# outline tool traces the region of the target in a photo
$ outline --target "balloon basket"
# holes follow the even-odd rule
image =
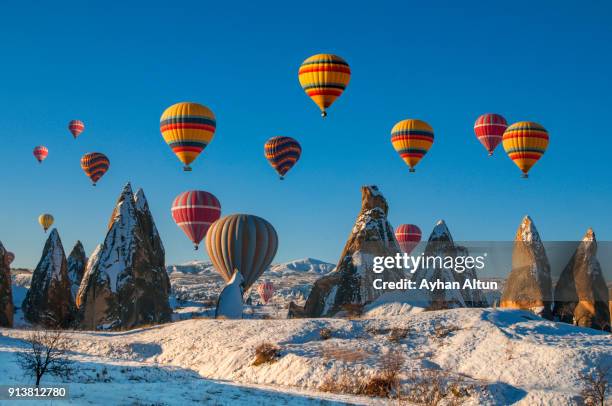
[[[281,176],[279,178],[281,181],[285,179],[283,178],[285,177]]]
[[[490,157],[494,156],[493,155],[493,152],[489,152],[488,155]]]
[[[192,168],[188,166],[186,166],[182,169],[186,172],[188,172],[192,171]]]
[[[321,117],[324,118],[328,117],[327,116],[327,113],[324,109],[321,113]]]
[[[528,178],[528,174],[527,173],[523,173],[521,176],[521,178],[526,179]]]
[[[194,249],[196,252],[199,248],[199,246],[198,245],[194,245]]]
[[[414,168],[410,168],[409,171],[410,173],[414,173],[416,170]]]

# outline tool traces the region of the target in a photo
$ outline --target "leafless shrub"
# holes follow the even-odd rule
[[[358,394],[360,390],[362,378],[355,374],[345,370],[337,376],[331,375],[326,376],[322,384],[317,388],[321,391],[326,392],[348,394]]]
[[[357,362],[362,361],[370,357],[372,354],[363,349],[359,348],[355,349],[351,348],[352,349],[343,348],[333,345],[328,345],[323,348],[322,357],[327,360],[337,360],[345,362]]]
[[[580,374],[579,378],[582,384],[581,396],[585,405],[590,406],[604,406],[606,402],[608,392],[610,385],[612,366],[608,365],[605,366],[600,364],[595,367],[594,369],[587,373]]]
[[[390,332],[388,337],[389,341],[396,343],[398,343],[403,339],[404,339],[408,336],[409,330],[406,328],[402,328],[394,327],[396,328],[392,328]]]
[[[35,379],[36,386],[39,386],[42,378],[45,374],[66,378],[71,374],[73,362],[66,357],[69,345],[62,330],[35,330],[28,334],[26,340],[28,344],[27,348],[17,353],[17,362],[25,375],[32,375]]]
[[[324,327],[326,328],[321,328],[319,331],[319,333],[321,340],[326,340],[331,338],[332,336],[332,330],[329,328]]]
[[[440,404],[451,405],[462,403],[465,399],[473,394],[476,388],[475,385],[467,383],[462,379],[458,379],[450,380],[443,371],[427,370],[409,378],[410,382],[406,389],[402,399],[418,405],[436,406]]]
[[[280,355],[280,348],[274,344],[268,342],[264,342],[255,347],[255,358],[252,364],[254,366],[262,365],[263,364],[276,362]]]
[[[450,308],[447,302],[442,300],[437,300],[432,302],[429,306],[425,308],[425,311],[429,311],[446,310]]]
[[[434,336],[441,339],[446,337],[452,333],[461,329],[460,327],[452,325],[442,326],[444,325],[436,325],[434,329]]]

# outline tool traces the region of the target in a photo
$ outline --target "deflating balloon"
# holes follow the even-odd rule
[[[508,126],[508,125],[504,117],[498,114],[489,113],[480,116],[476,121],[474,127],[474,131],[476,136],[481,143],[487,150],[490,156],[502,140],[504,132]]]
[[[41,214],[38,219],[39,224],[41,225],[45,232],[45,234],[49,227],[54,223],[54,219],[52,215],[50,214]]]
[[[274,291],[274,286],[271,282],[267,281],[260,283],[257,288],[257,290],[260,296],[266,304],[267,304],[270,299],[273,295]]]
[[[81,159],[81,166],[84,171],[88,177],[92,180],[94,187],[98,181],[107,171],[110,165],[110,162],[107,156],[101,153],[95,152],[85,154]]]
[[[549,135],[542,125],[532,122],[524,121],[513,124],[506,129],[503,136],[503,146],[507,154],[523,173],[522,177],[527,178],[531,167],[540,159],[547,149],[549,142]]]
[[[415,167],[432,146],[434,139],[434,135],[432,127],[427,123],[423,121],[414,119],[408,119],[399,122],[391,129],[391,141],[394,148],[409,167],[411,172],[415,172]]]
[[[264,147],[265,157],[280,176],[280,180],[284,179],[284,175],[292,168],[299,159],[301,155],[301,146],[296,140],[290,137],[277,136],[270,139],[266,142]]]
[[[206,245],[209,256],[216,269],[226,282],[230,280],[235,270],[240,271],[244,279],[244,290],[247,291],[271,263],[276,253],[278,245],[278,236],[272,225],[262,218],[253,215],[241,214],[235,214],[221,218],[211,225],[206,236]]]
[[[221,206],[219,200],[212,194],[204,191],[192,190],[180,194],[173,200],[171,211],[173,219],[176,223],[193,243],[196,250],[209,229],[212,223],[219,219],[221,214]]]
[[[349,65],[345,60],[338,56],[330,54],[317,54],[306,59],[300,67],[298,75],[299,81],[306,94],[315,102],[320,109],[324,118],[327,115],[326,110],[344,91],[350,80],[351,71]]]
[[[48,155],[48,151],[47,147],[43,146],[36,146],[33,151],[33,154],[39,163],[43,163],[41,162],[46,159]]]
[[[173,105],[166,109],[162,115],[160,121],[160,130],[165,141],[170,147],[174,153],[184,165],[184,171],[191,171],[190,165],[207,146],[213,138],[216,127],[216,121],[215,116],[210,109],[198,103],[182,102]]]
[[[80,120],[71,120],[68,125],[68,128],[75,140],[84,130],[85,128],[84,122]]]
[[[401,249],[405,254],[410,254],[412,251],[418,244],[421,240],[422,234],[420,229],[418,226],[411,224],[402,224],[396,229],[395,234]]]

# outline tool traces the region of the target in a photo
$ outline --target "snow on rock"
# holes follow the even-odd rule
[[[335,266],[329,263],[312,258],[304,258],[284,263],[276,264],[272,264],[266,272],[266,274],[273,273],[302,272],[306,272],[320,274],[322,275],[331,272]]]
[[[67,327],[73,323],[75,316],[75,305],[71,290],[71,282],[68,274],[67,263],[62,243],[57,229],[53,229],[50,234],[45,244],[41,258],[33,273],[30,287],[23,302],[22,307],[24,318],[31,323],[52,327]]]
[[[243,288],[244,280],[241,273],[236,271],[230,280],[220,293],[215,314],[215,318],[220,319],[241,319],[243,310]]]
[[[0,241],[0,327],[12,327],[13,323],[14,313],[12,283],[10,268],[10,262],[8,252]]]
[[[81,283],[87,262],[87,258],[85,251],[81,242],[77,241],[70,254],[67,259],[68,275],[70,279],[71,283],[71,292],[74,300],[76,296]]]

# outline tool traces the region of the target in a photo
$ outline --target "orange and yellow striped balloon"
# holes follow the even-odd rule
[[[198,103],[186,102],[182,102],[173,105],[166,109],[162,115],[160,121],[160,130],[165,141],[170,147],[179,160],[185,165],[184,170],[191,171],[190,165],[206,147],[212,141],[216,128],[216,121],[215,116],[210,109]]]
[[[49,229],[54,222],[54,217],[50,214],[44,213],[46,214],[41,214],[38,219],[38,221],[42,228],[43,228],[46,234],[48,227]]]
[[[503,147],[508,155],[519,168],[523,172],[522,177],[527,178],[529,171],[536,162],[540,159],[547,149],[549,142],[549,135],[545,128],[539,124],[534,122],[524,121],[513,124],[506,129],[503,136]]]
[[[298,78],[301,85],[306,93],[317,105],[320,109],[324,118],[327,115],[326,110],[344,91],[350,80],[351,71],[347,62],[342,58],[338,56],[330,54],[317,54],[306,59],[299,68]]]
[[[415,172],[415,167],[432,146],[434,138],[433,128],[427,123],[421,120],[413,119],[408,119],[399,122],[391,129],[391,141],[394,148],[409,167],[411,172]]]

